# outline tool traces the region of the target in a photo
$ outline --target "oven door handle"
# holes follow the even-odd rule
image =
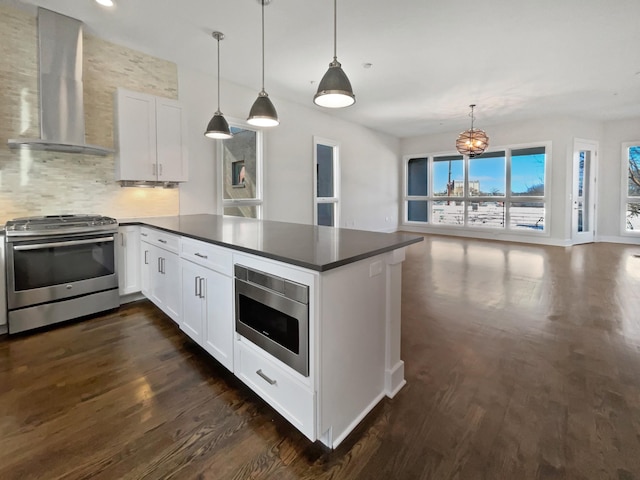
[[[77,245],[90,244],[100,242],[113,242],[115,238],[111,237],[103,237],[80,240],[68,241],[56,242],[44,243],[40,244],[20,245],[15,245],[12,250],[21,251],[32,250],[45,249],[54,247],[71,246]]]

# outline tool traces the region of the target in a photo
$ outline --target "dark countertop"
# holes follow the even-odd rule
[[[387,233],[335,228],[219,215],[199,214],[168,217],[155,217],[121,221],[119,225],[145,225],[217,245],[321,272],[422,241],[424,237],[400,233]]]

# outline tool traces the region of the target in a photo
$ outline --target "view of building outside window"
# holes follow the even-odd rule
[[[410,222],[415,222],[477,228],[490,228],[533,231],[543,231],[545,222],[545,191],[546,147],[537,147],[489,152],[474,158],[468,158],[458,155],[412,158],[407,160],[406,220]],[[464,179],[466,171],[469,179]],[[429,181],[430,171],[433,178]]]
[[[627,232],[640,232],[640,146],[632,146],[628,148],[628,168],[626,173],[628,176],[628,183],[626,209],[625,227]]]
[[[222,142],[223,176],[223,215],[228,215],[257,218],[258,214],[258,207],[254,204],[259,201],[257,185],[258,179],[257,159],[257,131],[231,126],[233,137]]]

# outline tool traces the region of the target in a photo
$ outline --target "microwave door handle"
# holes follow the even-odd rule
[[[17,245],[12,248],[17,251],[22,251],[44,249],[56,247],[69,246],[98,243],[99,242],[114,242],[114,237],[101,237],[99,238],[94,238],[82,240],[67,241],[25,245]]]

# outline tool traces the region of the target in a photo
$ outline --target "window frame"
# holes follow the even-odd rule
[[[627,230],[626,218],[627,206],[628,203],[640,203],[640,196],[629,196],[628,189],[629,178],[628,174],[629,164],[629,149],[632,147],[640,147],[640,140],[633,142],[626,142],[622,143],[621,156],[621,191],[620,214],[620,232],[621,236],[625,236],[636,237],[640,236],[640,230],[636,231],[632,230]]]
[[[233,127],[252,131],[256,133],[256,160],[255,197],[246,199],[224,199],[225,185],[224,144],[225,140],[221,139],[216,139],[216,155],[219,160],[217,163],[217,170],[219,181],[217,182],[219,191],[218,196],[218,206],[215,211],[220,215],[224,215],[225,208],[247,206],[256,208],[256,219],[262,219],[264,203],[263,194],[263,173],[264,151],[264,134],[263,130],[250,125],[246,122],[235,118],[226,117],[230,128]],[[244,187],[239,185],[230,184],[231,189],[235,188]]]
[[[313,183],[312,187],[313,193],[313,221],[314,225],[318,226],[318,204],[333,204],[333,227],[340,227],[340,142],[333,140],[317,136],[313,136]],[[318,197],[318,178],[317,174],[318,170],[318,164],[317,151],[318,145],[331,147],[333,153],[332,157],[333,161],[333,197]]]
[[[463,154],[464,196],[446,197],[434,195],[434,158],[461,155],[456,151],[443,151],[431,153],[412,154],[403,156],[402,225],[408,227],[417,227],[443,229],[453,229],[469,233],[473,232],[544,236],[550,236],[551,215],[550,194],[551,190],[552,142],[546,141],[533,143],[498,146],[488,149],[487,153],[505,152],[505,190],[503,196],[479,196],[471,195],[469,191],[469,174],[470,160],[476,160]],[[545,148],[544,183],[544,196],[527,196],[513,195],[511,182],[512,176],[512,151],[531,148]],[[544,204],[544,228],[540,230],[513,228],[511,224],[511,213],[512,203],[540,203]],[[494,227],[472,226],[469,221],[471,205],[477,202],[503,202],[504,209],[504,219],[502,227]],[[408,185],[409,161],[418,158],[428,158],[427,172],[428,178],[427,196],[408,196]],[[433,202],[446,200],[447,197],[458,202],[463,202],[463,214],[464,220],[461,225],[433,223]],[[408,201],[427,201],[428,221],[409,221],[408,216]]]

